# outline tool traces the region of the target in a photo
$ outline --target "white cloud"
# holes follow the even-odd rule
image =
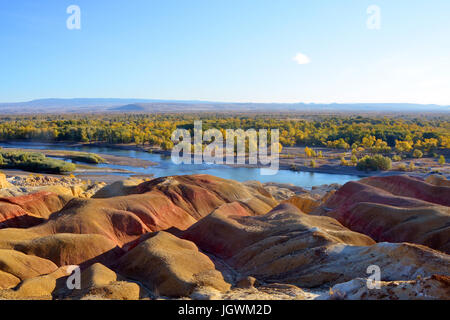
[[[304,64],[309,64],[311,62],[310,58],[306,55],[302,53],[298,53],[293,59],[295,61],[299,64],[303,65]]]

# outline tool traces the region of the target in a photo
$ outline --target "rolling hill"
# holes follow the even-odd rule
[[[104,98],[78,98],[74,99],[41,99],[24,102],[0,103],[0,114],[42,113],[80,113],[113,112],[125,113],[148,112],[217,112],[230,111],[253,112],[282,112],[286,111],[301,112],[402,112],[406,113],[417,112],[448,113],[450,110],[450,106],[398,103],[364,103],[342,104],[334,103],[328,104],[306,103],[249,103],[219,102],[192,100],[168,100],[146,99],[126,99]]]

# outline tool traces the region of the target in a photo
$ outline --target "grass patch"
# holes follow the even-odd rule
[[[47,158],[44,154],[35,152],[11,151],[0,151],[0,168],[9,169],[17,169],[34,172],[53,173],[59,174],[63,174],[72,172],[76,170],[75,164],[69,163],[62,160]]]
[[[99,156],[99,155],[91,153],[78,153],[80,154],[68,155],[68,157],[72,160],[78,162],[82,162],[90,164],[97,164],[106,163],[106,160]]]

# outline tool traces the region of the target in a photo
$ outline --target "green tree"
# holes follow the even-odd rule
[[[415,149],[413,152],[413,157],[416,158],[422,158],[423,154],[422,151],[418,150],[420,149]]]
[[[161,144],[161,148],[166,151],[170,150],[172,149],[174,145],[172,141],[165,141]]]
[[[401,153],[405,152],[409,152],[412,148],[412,146],[410,142],[408,141],[399,141],[397,140],[395,145],[395,149],[399,152]]]
[[[357,169],[359,170],[372,171],[381,170],[385,171],[390,169],[392,165],[392,161],[389,157],[385,157],[379,154],[377,154],[373,156],[366,156],[361,159],[360,160],[357,165]]]

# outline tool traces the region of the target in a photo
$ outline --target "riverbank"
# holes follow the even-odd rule
[[[94,154],[99,156],[105,160],[105,163],[113,165],[126,166],[134,167],[147,168],[151,166],[157,165],[157,163],[152,161],[144,160],[137,158],[126,157],[104,154]],[[23,151],[41,153],[48,157],[58,158],[66,160],[72,160],[72,158],[78,154],[83,154],[84,152],[61,150],[35,149],[26,148],[3,148],[4,150],[9,151]],[[84,146],[79,144],[66,144],[63,146],[67,147]],[[87,166],[84,167],[88,170]],[[80,163],[84,163],[81,160]]]
[[[340,164],[340,156],[344,154],[350,161],[351,153],[339,150],[328,148],[316,148],[317,150],[323,152],[324,158],[308,158],[304,157],[304,147],[286,147],[281,151],[279,162],[279,170],[286,170],[316,173],[331,174],[348,175],[362,177],[378,176],[395,175],[409,173],[407,174],[419,177],[424,177],[431,173],[440,173],[448,178],[450,177],[450,165],[440,166],[432,158],[412,159],[405,160],[393,163],[393,169],[386,171],[374,171],[368,172],[357,170],[355,166],[344,166]],[[103,147],[137,151],[159,154],[170,157],[172,152],[155,147],[130,144],[87,143],[80,143],[75,146],[80,146]],[[248,157],[245,164],[225,164],[225,157],[224,164],[231,167],[238,168],[259,168],[259,165],[248,164]],[[411,161],[415,164],[413,170],[408,172],[395,169],[402,165],[407,167]],[[309,165],[312,159],[316,162],[315,168]]]
[[[130,177],[140,179],[149,179],[155,177],[151,174],[138,174],[134,173],[127,175],[114,174],[110,174],[90,172],[91,173],[85,172],[87,173],[76,174],[75,178],[81,181],[90,182],[103,182],[108,184],[129,179]],[[5,174],[7,178],[15,177],[19,177],[23,178],[33,176],[43,176],[60,179],[68,176],[53,174],[39,174],[21,170],[9,169],[2,169],[0,172],[1,173]]]
[[[305,157],[305,147],[285,147],[280,154],[279,165],[279,169],[297,171],[317,173],[331,174],[352,175],[360,177],[378,176],[395,175],[408,173],[410,175],[422,177],[432,174],[440,173],[448,178],[450,177],[450,164],[441,165],[437,163],[437,159],[426,157],[418,159],[403,159],[399,161],[393,161],[392,165],[392,169],[385,171],[373,171],[367,172],[358,170],[356,166],[348,165],[345,166],[341,164],[341,157],[344,157],[350,164],[351,152],[339,149],[323,148],[314,148],[318,152],[322,152],[323,158],[309,158]],[[172,152],[155,147],[130,144],[116,145],[118,144],[90,143],[88,144],[78,144],[81,146],[105,147],[154,153],[170,157]],[[227,165],[236,168],[257,168],[260,166],[248,164],[248,159],[246,159],[246,164],[241,164]],[[401,167],[408,168],[408,171],[400,170]],[[315,166],[310,165],[311,160],[314,160]],[[410,170],[410,163],[414,164]]]
[[[362,177],[395,175],[396,174],[407,174],[423,178],[429,175],[430,171],[416,172],[406,172],[397,170],[370,172],[358,171],[355,166],[342,166],[337,158],[336,149],[323,152],[323,158],[315,158],[316,164],[314,168],[308,165],[311,160],[302,155],[302,148],[298,147],[292,148],[284,148],[280,158],[280,169],[275,175],[269,176],[261,175],[261,171],[257,170],[258,166],[246,164],[242,165],[175,165],[170,158],[171,152],[148,146],[136,146],[135,144],[119,145],[100,143],[67,143],[45,144],[27,143],[22,141],[17,143],[0,144],[4,147],[13,148],[11,147],[47,152],[54,155],[63,151],[73,151],[87,153],[95,153],[110,159],[119,157],[124,162],[113,162],[125,164],[124,166],[109,164],[102,164],[94,166],[77,164],[79,167],[75,175],[88,179],[111,182],[124,179],[131,176],[151,175],[157,177],[192,174],[201,174],[206,173],[227,179],[234,179],[242,182],[252,180],[260,181],[262,183],[272,182],[281,183],[289,183],[309,189],[313,186],[336,183],[343,184],[351,180],[356,180]],[[139,162],[143,161],[147,163],[158,164],[149,167],[128,166]]]

